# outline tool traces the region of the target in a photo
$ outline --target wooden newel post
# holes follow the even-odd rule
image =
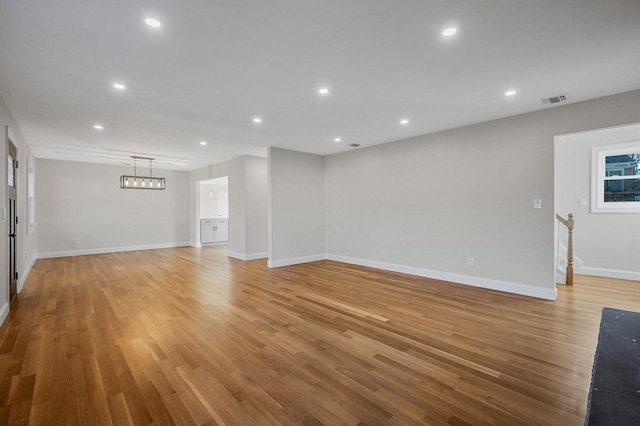
[[[573,264],[574,260],[573,255],[573,235],[574,223],[573,214],[569,213],[568,215],[568,219],[566,224],[568,229],[568,234],[567,257],[566,280],[566,285],[573,285]]]

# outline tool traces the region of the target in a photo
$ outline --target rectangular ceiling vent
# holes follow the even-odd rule
[[[351,147],[358,147],[361,145],[357,143],[353,143],[353,144],[348,145]]]
[[[562,94],[560,95],[559,95],[543,99],[542,98],[542,103],[546,105],[551,104],[555,104],[567,101],[569,99],[568,94]]]

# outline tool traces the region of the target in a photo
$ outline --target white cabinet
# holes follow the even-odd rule
[[[228,242],[228,219],[201,219],[200,224],[200,239],[202,244]]]
[[[214,219],[200,219],[200,240],[202,244],[205,244],[214,242]]]
[[[215,222],[214,227],[214,242],[228,242],[228,219],[214,219]]]

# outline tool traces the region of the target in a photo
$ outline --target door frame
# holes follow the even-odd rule
[[[7,165],[5,177],[5,185],[7,192],[6,202],[7,208],[7,224],[6,228],[7,234],[7,270],[8,274],[7,297],[7,301],[11,304],[12,300],[11,296],[17,296],[18,279],[15,275],[19,272],[18,245],[19,236],[18,227],[19,223],[18,219],[18,207],[19,203],[18,199],[19,173],[17,164],[19,157],[18,146],[14,141],[15,139],[7,124],[5,128],[6,151],[7,157],[13,152],[14,163],[13,184],[13,189],[10,188],[8,182],[8,165]],[[13,227],[14,237],[8,237]],[[12,198],[14,200],[13,207],[11,203]],[[13,251],[13,259],[10,257]],[[14,292],[12,294],[12,283]]]

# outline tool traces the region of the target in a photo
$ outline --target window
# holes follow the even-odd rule
[[[14,187],[14,160],[9,154],[8,159],[8,178],[7,182],[9,187]]]
[[[592,147],[592,180],[591,213],[640,213],[640,142],[627,144]]]
[[[27,157],[27,225],[26,229],[27,235],[31,233],[35,225],[35,180],[34,159]]]

